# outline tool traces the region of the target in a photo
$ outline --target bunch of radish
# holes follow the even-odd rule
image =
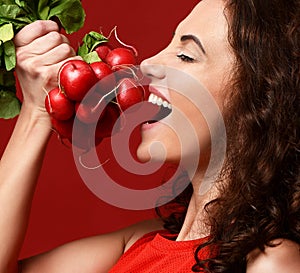
[[[135,73],[135,66],[137,63],[137,52],[132,46],[126,46],[122,43],[121,47],[112,48],[108,43],[108,39],[103,36],[97,36],[97,39],[92,41],[94,44],[89,46],[89,50],[83,53],[88,57],[81,60],[70,60],[63,64],[59,72],[58,79],[58,86],[48,93],[45,100],[45,106],[47,111],[51,117],[52,126],[62,140],[67,139],[73,145],[85,150],[89,150],[94,144],[98,145],[104,138],[111,137],[113,133],[121,129],[119,116],[126,110],[136,104],[145,100],[147,95],[144,88],[139,82]],[[77,137],[73,138],[73,124],[76,124]],[[84,41],[91,43],[91,38]]]

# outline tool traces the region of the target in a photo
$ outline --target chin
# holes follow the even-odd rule
[[[141,149],[141,145],[140,145],[137,150],[137,157],[139,161],[143,163],[147,162],[151,160],[151,156],[150,156],[149,152],[145,151],[142,147]]]
[[[179,163],[180,161],[181,155],[180,151],[175,151],[177,150],[173,147],[169,147],[165,146],[162,142],[156,141],[152,141],[151,143],[147,143],[141,142],[137,150],[137,156],[138,160],[144,163],[145,162],[149,162],[149,161],[153,162],[166,163]]]

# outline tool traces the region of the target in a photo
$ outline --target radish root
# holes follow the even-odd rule
[[[122,45],[125,47],[130,48],[134,53],[135,57],[139,56],[138,55],[138,52],[134,46],[130,45],[127,44],[121,41],[118,36],[117,31],[117,26],[115,26],[111,32],[109,36],[109,38],[112,32],[113,32],[117,41]]]
[[[109,162],[111,160],[109,159],[105,160],[103,163],[99,163],[101,164],[93,167],[87,166],[87,165],[83,163],[82,158],[86,153],[87,155],[87,152],[79,156],[79,162],[82,167],[88,170],[95,170],[103,166]]]

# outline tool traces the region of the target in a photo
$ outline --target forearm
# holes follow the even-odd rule
[[[40,171],[46,147],[51,131],[51,125],[49,117],[45,109],[45,101],[46,93],[57,86],[57,78],[58,72],[63,63],[70,58],[75,58],[75,51],[69,44],[68,40],[64,35],[60,34],[58,25],[52,21],[37,21],[26,26],[15,36],[14,41],[17,59],[16,71],[23,94],[23,106],[13,133],[0,162],[0,273],[17,273],[17,261],[24,238],[26,232],[32,200],[36,184]]]
[[[0,272],[13,272],[11,268],[17,264],[17,259],[25,236],[32,199],[34,192],[36,183],[41,167],[46,147],[51,131],[51,126],[49,120],[46,115],[44,116],[36,114],[25,107],[22,109],[13,133],[0,162]]]

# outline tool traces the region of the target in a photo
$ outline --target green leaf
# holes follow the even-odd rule
[[[45,20],[48,18],[50,10],[49,1],[50,0],[39,0],[38,5],[38,14],[40,19]]]
[[[80,0],[63,0],[61,1],[54,1],[50,6],[50,12],[47,19],[51,19],[53,17],[57,17],[61,23],[63,28],[65,29],[68,34],[72,33],[78,30],[83,26],[85,18],[85,13],[82,7]]]
[[[3,5],[15,4],[17,2],[14,0],[0,0],[0,4]]]
[[[2,4],[0,10],[0,25],[2,25],[6,23],[10,23],[13,24],[14,30],[18,30],[25,26],[26,25],[32,22],[32,16],[25,13],[27,12],[22,8],[15,4]]]
[[[83,60],[90,64],[94,62],[96,62],[101,61],[101,60],[98,55],[97,52],[93,51],[94,52],[91,52],[87,54],[84,57],[83,55]]]
[[[47,19],[49,15],[50,9],[48,6],[44,7],[43,9],[39,10],[39,18],[43,20],[46,20]]]
[[[19,100],[13,92],[2,90],[0,90],[0,118],[9,119],[14,117],[18,115],[20,111],[21,105],[20,101]]]
[[[102,43],[107,42],[108,42],[108,39],[103,35],[94,31],[93,31],[89,33],[90,37],[90,43],[89,48],[90,46],[90,51],[92,51]]]
[[[78,55],[84,58],[86,57],[84,56],[90,53],[98,46],[102,43],[108,42],[108,38],[107,38],[103,35],[94,31],[92,31],[90,32],[84,36],[82,45],[78,48]]]
[[[107,42],[107,39],[104,35],[94,31],[92,31],[88,33],[88,37],[89,36],[93,39],[99,41],[106,40]]]
[[[107,40],[103,40],[101,41],[96,41],[93,45],[91,49],[91,51],[94,51],[96,47],[97,47],[101,44],[107,42]]]
[[[83,57],[89,53],[89,49],[87,45],[85,43],[81,45],[78,49],[78,50],[77,54],[83,58]]]
[[[12,40],[14,36],[13,26],[10,22],[9,24],[5,24],[1,26],[0,27],[0,42],[3,43],[8,42],[6,41]]]
[[[15,47],[13,41],[8,41],[3,44],[4,46],[4,58],[6,70],[9,71],[15,68],[16,64],[16,56]]]
[[[3,18],[16,19],[16,18],[24,16],[24,12],[22,8],[15,4],[3,4],[2,6],[1,4],[0,15],[0,21]]]
[[[14,0],[15,4],[16,4],[20,7],[24,7],[25,6],[25,2],[21,0]]]
[[[38,19],[36,12],[37,8],[37,6],[36,1],[39,1],[37,0],[30,1],[18,0],[14,0],[15,4],[17,4],[25,13],[30,19],[30,20],[34,21]]]

